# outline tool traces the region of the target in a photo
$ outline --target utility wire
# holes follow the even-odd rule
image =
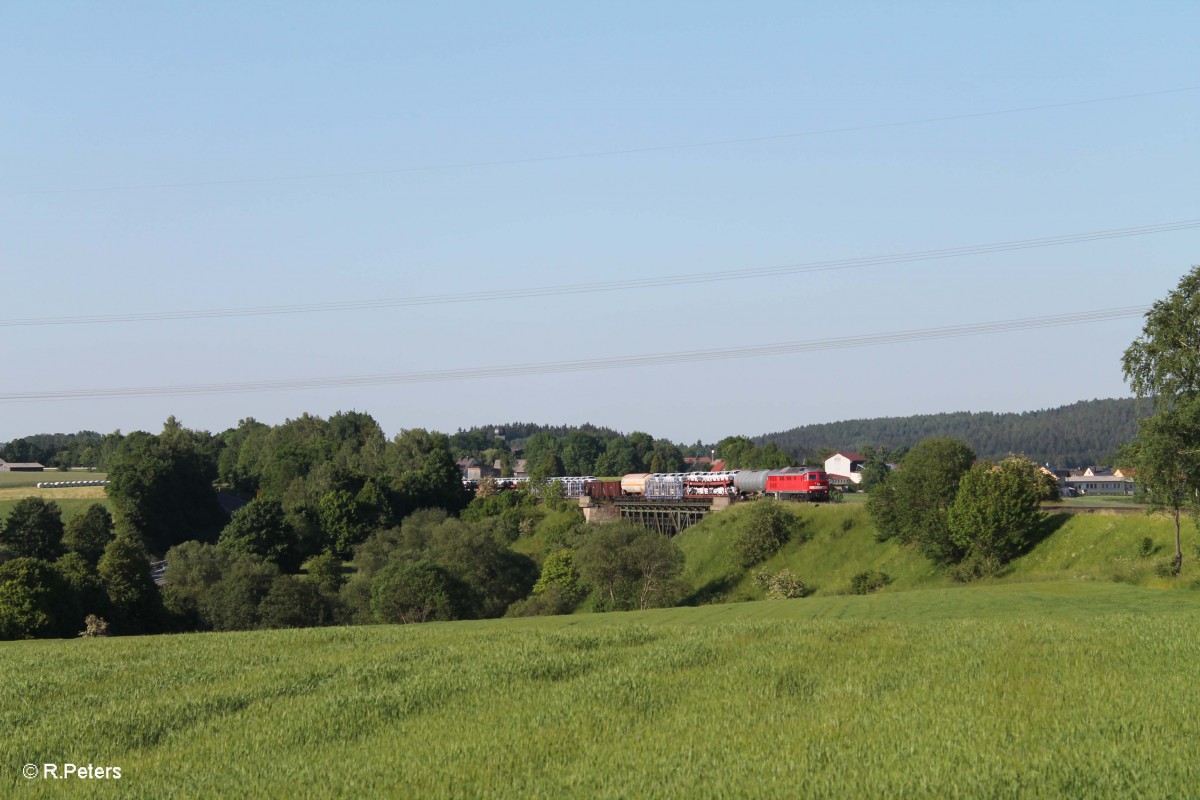
[[[10,195],[29,195],[207,187],[321,180],[495,167],[683,150],[793,139],[817,136],[907,127],[954,121],[993,117],[1197,91],[1200,85],[1128,94],[987,111],[854,126],[849,126],[761,136],[587,152],[516,159],[475,161],[430,165],[368,169],[353,171],[302,174],[286,176],[264,176],[217,180],[116,185],[15,191],[3,193]]]
[[[248,307],[183,311],[141,312],[122,314],[0,319],[0,328],[147,322],[173,320],[222,318],[321,313],[450,304],[622,291],[651,288],[747,280],[798,274],[846,270],[1072,244],[1200,228],[1200,219],[1134,227],[914,252],[713,272],[689,273],[630,279],[460,293],[342,301],[312,304]]]
[[[1149,310],[1147,305],[1075,313],[865,335],[713,349],[488,367],[303,379],[100,389],[75,389],[0,393],[0,402],[63,400],[93,400],[192,395],[208,395],[431,383],[595,371],[750,358],[866,347],[909,342],[947,339],[1084,324],[1137,317]]]

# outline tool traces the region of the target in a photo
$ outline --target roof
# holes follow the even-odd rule
[[[842,456],[848,460],[853,461],[864,461],[868,460],[860,453],[856,452],[842,452],[838,451],[834,456]]]
[[[11,469],[46,469],[42,464],[35,462],[6,462],[0,458],[0,467],[5,467]]]

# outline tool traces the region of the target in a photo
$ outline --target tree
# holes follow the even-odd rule
[[[444,508],[451,511],[459,511],[469,499],[463,490],[461,473],[450,451],[448,437],[440,433],[432,433],[422,429],[412,429],[401,432],[387,447],[385,458],[388,473],[392,479],[391,489],[396,493],[396,519],[401,518],[420,508]]]
[[[52,565],[41,559],[22,557],[0,564],[0,639],[9,640],[69,635],[73,622],[65,617],[63,604],[69,589]]]
[[[136,633],[153,631],[158,628],[161,620],[161,598],[157,587],[151,578],[149,558],[137,534],[128,530],[119,532],[106,548],[97,566],[97,571],[113,612],[114,622],[121,632]]]
[[[1178,574],[1182,564],[1181,517],[1186,510],[1195,512],[1197,482],[1200,477],[1200,398],[1187,397],[1176,401],[1173,408],[1167,409],[1139,421],[1137,438],[1122,449],[1120,456],[1123,468],[1134,470],[1141,499],[1149,505],[1151,513],[1165,513],[1173,519],[1175,532],[1175,551],[1172,570]]]
[[[267,628],[300,628],[327,625],[332,622],[333,616],[329,600],[315,583],[293,575],[280,575],[273,580],[268,592],[259,605],[258,610],[261,626]]]
[[[868,497],[868,506],[880,538],[895,538],[904,543],[915,543],[932,560],[943,563],[959,561],[965,552],[954,540],[949,529],[948,514],[956,496],[961,478],[975,461],[975,454],[964,442],[948,438],[931,438],[920,443],[907,453],[898,470],[882,485],[888,491],[874,491]]]
[[[152,553],[163,554],[174,544],[189,540],[214,541],[227,520],[211,484],[216,477],[215,457],[202,444],[203,435],[182,428],[172,416],[165,425],[163,433],[158,436],[140,432],[129,435],[110,460],[107,493],[112,502],[117,519],[139,533]]]
[[[271,590],[279,571],[276,566],[255,555],[242,553],[235,556],[222,572],[220,579],[199,595],[197,605],[200,619],[205,626],[218,631],[251,630],[260,626],[261,620],[260,606]]]
[[[579,430],[569,432],[563,443],[561,454],[565,475],[583,476],[595,474],[597,460],[605,450],[605,445],[602,439],[590,433]]]
[[[13,506],[4,525],[0,540],[12,556],[48,560],[56,558],[63,553],[62,539],[64,532],[60,509],[56,503],[37,497],[27,497],[20,500]]]
[[[1125,378],[1137,397],[1154,399],[1156,410],[1169,406],[1178,398],[1197,396],[1200,392],[1200,265],[1181,279],[1177,288],[1164,299],[1155,302],[1147,314],[1141,335],[1128,347],[1121,358]]]
[[[302,568],[306,574],[308,579],[326,592],[336,594],[347,580],[342,567],[342,562],[329,550],[308,559],[303,563]]]
[[[83,555],[76,552],[69,552],[54,562],[53,567],[62,579],[67,588],[69,597],[64,605],[69,606],[70,612],[67,616],[69,620],[83,621],[87,614],[96,614],[106,618],[111,616],[107,594],[94,564],[88,562]]]
[[[1177,575],[1183,560],[1179,518],[1184,507],[1191,507],[1194,519],[1200,523],[1197,499],[1200,494],[1200,267],[1193,267],[1168,297],[1155,303],[1146,315],[1142,333],[1123,354],[1122,363],[1125,378],[1139,399],[1153,400],[1154,415],[1138,422],[1138,437],[1123,452],[1124,457],[1134,466],[1140,491],[1154,510],[1165,511],[1174,519],[1176,551],[1171,566]]]
[[[581,578],[594,592],[598,607],[608,610],[644,609],[671,605],[679,598],[682,588],[678,580],[684,568],[684,554],[672,540],[665,536],[626,522],[616,522],[597,526],[576,552],[575,558]]]
[[[364,541],[372,532],[371,526],[363,520],[354,495],[346,490],[338,489],[322,496],[319,501],[318,512],[321,527],[326,539],[337,555],[349,556],[355,546]]]
[[[457,619],[460,615],[456,598],[461,595],[461,588],[447,570],[427,561],[405,561],[389,565],[376,575],[371,588],[371,609],[378,622],[407,624],[431,621],[445,621]]]
[[[655,441],[647,463],[648,471],[655,473],[675,473],[683,470],[684,464],[682,455],[678,447],[667,439],[660,439]]]
[[[67,522],[62,541],[67,550],[77,553],[93,566],[97,564],[107,545],[113,538],[113,519],[105,506],[99,503],[93,503],[82,513],[77,515]]]
[[[294,569],[297,565],[297,542],[296,533],[286,521],[283,506],[276,500],[256,499],[234,512],[228,525],[222,530],[219,540],[220,546],[239,552],[257,555],[285,570]]]
[[[886,481],[889,476],[891,470],[887,463],[888,454],[886,450],[877,450],[873,448],[864,448],[865,461],[861,470],[861,480],[860,487],[863,492],[869,493]]]
[[[952,541],[963,552],[978,574],[988,574],[1025,551],[1036,528],[1045,521],[1045,515],[1039,511],[1040,471],[1035,463],[1021,456],[1011,456],[996,466],[976,464],[962,476],[953,505],[949,509],[948,520]]]
[[[552,589],[556,589],[565,603],[574,606],[582,599],[583,594],[580,584],[580,574],[575,564],[574,553],[569,549],[560,549],[547,555],[542,565],[540,575],[531,592],[535,596],[540,595]]]

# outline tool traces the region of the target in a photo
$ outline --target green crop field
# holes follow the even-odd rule
[[[61,498],[47,497],[46,499],[53,500],[60,508],[62,512],[62,518],[64,523],[85,510],[94,503],[100,503],[111,511],[112,507],[110,502],[105,498]],[[0,498],[0,520],[5,519],[15,505],[20,501],[16,498]]]
[[[107,474],[102,472],[80,471],[74,471],[64,472],[56,470],[48,470],[44,472],[0,472],[0,489],[5,489],[19,487],[34,487],[40,482],[107,480]]]
[[[961,588],[520,620],[0,644],[1,795],[16,797],[885,797],[1184,797],[1200,786],[1200,701],[1194,674],[1200,659],[1200,591],[1159,591],[1114,583],[1082,582]],[[66,762],[121,767],[120,780],[24,779],[21,765]]]

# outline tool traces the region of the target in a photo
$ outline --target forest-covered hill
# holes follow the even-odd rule
[[[1072,467],[1110,463],[1117,449],[1136,435],[1136,417],[1149,411],[1144,403],[1140,411],[1135,399],[1093,399],[1057,408],[1019,413],[961,412],[851,420],[802,426],[785,431],[754,437],[757,444],[773,442],[798,460],[827,449],[858,450],[869,446],[893,451],[910,447],[930,436],[949,436],[966,441],[981,459],[999,459],[1010,453],[1022,453],[1040,463],[1049,463],[1057,467]]]

